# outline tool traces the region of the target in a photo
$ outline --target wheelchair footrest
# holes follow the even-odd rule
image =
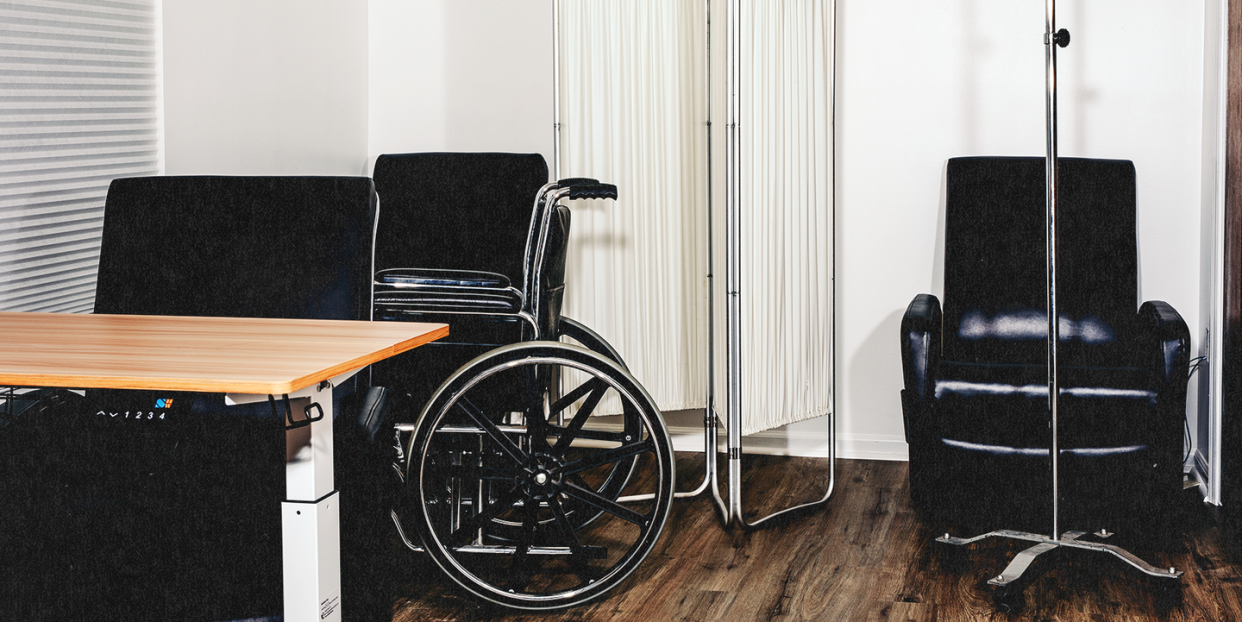
[[[463,553],[492,554],[517,554],[517,547],[513,545],[466,545],[452,549],[456,552]],[[570,547],[549,546],[530,546],[527,551],[528,555],[566,556],[574,554]],[[588,559],[607,559],[607,547],[585,545],[579,549]]]

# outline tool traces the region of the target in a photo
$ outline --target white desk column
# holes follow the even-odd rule
[[[284,618],[287,622],[340,622],[341,616],[340,572],[339,498],[334,485],[333,450],[333,418],[332,389],[356,372],[350,372],[326,382],[304,388],[288,396],[293,420],[302,422],[306,417],[306,408],[318,403],[318,409],[311,407],[311,416],[318,417],[321,409],[323,417],[306,427],[286,429],[287,455],[292,456],[286,463],[286,498],[282,505],[282,550]],[[229,394],[226,403],[238,404],[269,400],[267,395]],[[276,404],[282,417],[286,416],[284,397],[277,397]]]
[[[282,528],[284,619],[290,622],[341,620],[339,512],[339,498],[334,485],[332,428],[333,422],[332,392],[331,383],[322,383],[289,396],[295,422],[302,419],[306,410],[313,402],[322,410],[322,419],[309,425],[309,444],[305,445],[307,428],[286,430],[286,436],[293,458],[286,463],[286,501],[282,503]],[[319,410],[311,408],[311,416],[318,416]]]

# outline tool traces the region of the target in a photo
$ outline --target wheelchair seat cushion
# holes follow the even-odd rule
[[[374,297],[378,319],[398,319],[408,314],[423,313],[461,313],[516,314],[521,310],[523,301],[522,293],[510,285],[509,278],[501,274],[481,271],[418,269],[386,269],[377,274]]]
[[[413,286],[446,286],[469,287],[507,288],[512,284],[506,275],[491,272],[458,270],[446,270],[407,268],[381,270],[377,275],[377,285],[390,286],[398,288]]]

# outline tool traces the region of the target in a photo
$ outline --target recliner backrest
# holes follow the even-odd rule
[[[485,153],[412,153],[408,154],[386,154],[377,158],[374,169],[375,185],[383,206],[382,221],[376,243],[376,269],[411,268],[452,269],[493,272],[505,275],[514,287],[523,288],[527,241],[536,193],[548,180],[548,168],[540,154]]]
[[[949,159],[947,168],[945,242],[944,359],[965,362],[1044,364],[1047,358],[1047,254],[1045,176],[1045,158],[970,157]],[[1109,365],[1123,360],[1137,309],[1137,253],[1134,167],[1130,161],[1071,158],[1059,158],[1057,219],[1057,292],[1063,360],[1068,365]]]
[[[377,204],[371,179],[363,177],[279,177],[161,176],[113,180],[107,197],[95,306],[95,313],[369,320]]]

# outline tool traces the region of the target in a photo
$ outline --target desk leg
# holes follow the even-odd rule
[[[284,600],[284,619],[293,622],[321,620],[339,622],[341,618],[340,599],[339,494],[334,493],[316,503],[287,501],[282,504],[282,525]]]
[[[334,487],[332,421],[332,388],[310,389],[310,395],[292,400],[295,419],[300,419],[305,408],[313,402],[318,404],[323,413],[323,419],[310,425],[309,445],[305,445],[305,427],[298,433],[286,433],[286,442],[300,447],[289,447],[293,458],[286,463],[286,500],[282,505],[282,529],[284,618],[286,622],[341,621],[339,497]]]

